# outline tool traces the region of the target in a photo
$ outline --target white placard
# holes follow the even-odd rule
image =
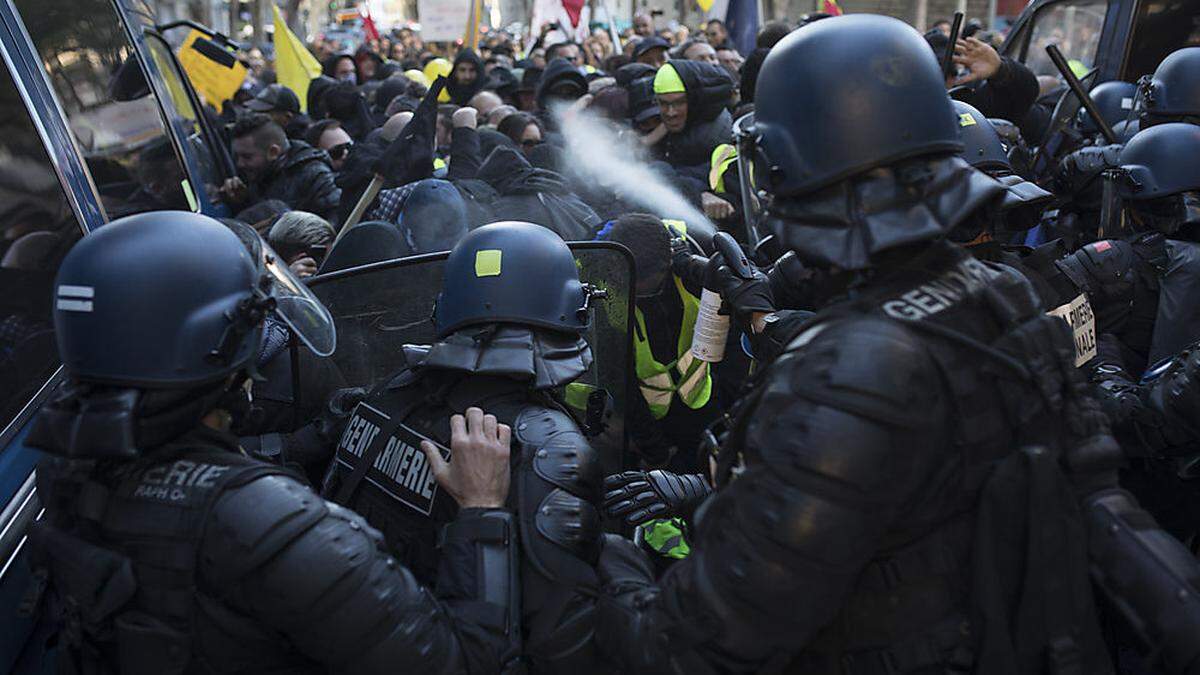
[[[472,0],[418,0],[418,18],[421,26],[420,35],[424,41],[442,42],[459,40],[465,36],[472,7]]]

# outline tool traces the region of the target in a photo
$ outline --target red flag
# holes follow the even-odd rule
[[[832,16],[841,16],[843,13],[836,0],[823,0],[823,12]]]
[[[369,2],[364,4],[363,25],[364,32],[367,38],[373,40],[379,40],[380,36],[374,23],[370,11]]]
[[[579,23],[582,9],[584,5],[584,0],[562,0],[562,4],[568,15],[572,28],[577,28]]]

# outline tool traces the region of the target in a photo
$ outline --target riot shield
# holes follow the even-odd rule
[[[406,367],[403,344],[430,344],[436,337],[432,314],[442,285],[446,252],[389,260],[318,275],[308,281],[309,288],[329,310],[338,332],[338,346],[332,357],[349,386],[373,387]],[[568,244],[576,258],[582,282],[604,290],[604,297],[593,299],[590,329],[586,336],[594,357],[590,370],[560,393],[565,403],[576,410],[580,419],[597,418],[606,403],[608,410],[597,430],[604,428],[591,442],[602,450],[607,462],[619,462],[626,448],[624,418],[633,388],[631,338],[634,299],[633,260],[627,248],[611,242],[577,242]]]

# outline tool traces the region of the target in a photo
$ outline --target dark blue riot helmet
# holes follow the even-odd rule
[[[57,273],[54,294],[54,322],[60,355],[69,381],[41,408],[26,443],[56,455],[94,459],[130,459],[173,440],[193,428],[213,410],[223,410],[232,420],[250,408],[242,383],[259,353],[263,322],[270,313],[286,324],[293,335],[319,355],[329,355],[335,343],[332,321],[324,309],[251,228],[235,221],[225,224],[191,212],[159,211],[121,218],[84,237],[66,256]]]
[[[185,389],[222,379],[246,366],[257,355],[260,326],[267,313],[276,312],[314,352],[326,355],[332,351],[335,340],[329,314],[247,226],[241,234],[209,217],[189,212],[161,211],[130,216],[116,220],[80,240],[61,263],[55,283],[54,321],[60,355],[70,379],[83,382],[150,389]]]
[[[963,149],[957,119],[938,62],[922,36],[900,20],[874,15],[852,15],[830,18],[799,28],[780,41],[765,59],[757,84],[755,117],[743,117],[733,126],[739,149],[739,161],[752,161],[754,182],[766,207],[762,223],[807,264],[853,271],[872,268],[890,251],[942,238],[1005,189],[957,156]]]
[[[1143,77],[1139,82],[1141,125],[1143,129],[1162,122],[1179,121],[1187,118],[1200,117],[1200,47],[1186,47],[1173,52],[1162,61],[1151,76]]]
[[[565,242],[551,230],[529,222],[505,221],[482,226],[465,235],[452,250],[446,262],[442,292],[438,298],[434,315],[435,328],[440,338],[464,327],[483,324],[512,323],[576,333],[586,330],[589,325],[589,290],[580,281],[575,258]]]
[[[989,173],[993,171],[1013,171],[1002,140],[991,121],[978,110],[969,104],[956,100],[952,100],[956,116],[956,121],[963,146],[961,156],[970,164],[976,168]]]
[[[1089,95],[1103,119],[1112,127],[1131,118],[1137,94],[1137,85],[1127,82],[1114,80],[1098,84],[1089,91]],[[1089,137],[1099,134],[1099,130],[1086,110],[1081,109],[1077,114],[1077,124],[1080,131]]]
[[[1105,172],[1105,185],[1101,224],[1105,232],[1118,232],[1130,226],[1137,230],[1156,230],[1172,236],[1183,226],[1200,224],[1200,140],[1200,125],[1173,122],[1153,126],[1137,133],[1123,148],[1119,156],[1119,167]],[[1126,208],[1134,217],[1132,222],[1125,222]]]
[[[835,17],[803,26],[780,41],[765,59],[756,84],[754,134],[757,138],[756,184],[777,198],[809,193],[856,174],[908,158],[939,153],[954,154],[962,148],[939,63],[920,34],[902,21],[884,16],[861,14]]]
[[[1014,171],[1002,138],[992,122],[973,106],[955,99],[953,103],[963,144],[962,156],[969,164],[1000,182],[1006,189],[997,211],[1002,215],[996,228],[1004,232],[1012,232],[1030,229],[1037,224],[1042,210],[1054,199],[1053,194],[1026,180]],[[973,239],[979,232],[964,240]],[[951,237],[962,242],[962,237]]]

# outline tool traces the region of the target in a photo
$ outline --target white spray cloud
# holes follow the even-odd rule
[[[671,186],[667,180],[649,168],[645,152],[636,139],[616,133],[608,124],[585,110],[572,114],[558,114],[566,146],[567,170],[614,192],[623,199],[634,204],[661,218],[683,220],[691,227],[705,228],[710,232],[718,231],[714,224]]]

